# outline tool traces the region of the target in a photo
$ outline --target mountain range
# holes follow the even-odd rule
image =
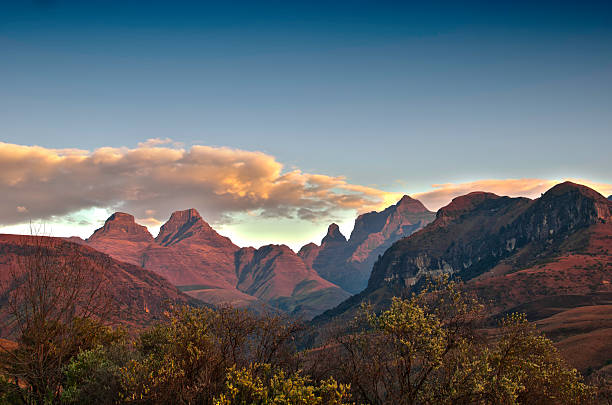
[[[376,308],[384,308],[393,296],[410,294],[428,277],[446,273],[460,278],[487,303],[493,316],[515,311],[526,312],[530,320],[538,322],[578,368],[607,366],[612,350],[612,202],[590,188],[566,182],[553,187],[537,199],[501,197],[491,193],[475,192],[457,198],[437,212],[435,220],[421,230],[394,243],[374,264],[366,289],[314,320],[319,325],[352,316],[363,302],[369,302]]]
[[[125,213],[116,213],[110,216],[103,227],[95,231],[84,243],[117,259],[140,266],[162,276],[187,294],[209,304],[258,307],[266,305],[309,318],[343,301],[350,295],[336,285],[322,278],[285,245],[267,245],[258,249],[237,247],[229,238],[219,235],[209,224],[204,221],[195,209],[174,212],[161,228],[157,237],[153,238],[145,227],[137,224],[133,216]]]
[[[567,182],[555,186],[536,199],[506,197],[484,192],[474,192],[456,198],[435,213],[428,210],[418,201],[407,196],[382,211],[363,214],[356,218],[353,230],[347,240],[336,224],[331,224],[319,245],[312,243],[303,246],[297,254],[285,245],[269,245],[258,248],[237,246],[230,239],[219,234],[193,209],[174,212],[155,238],[129,214],[116,212],[86,240],[78,238],[46,238],[70,245],[90,264],[92,271],[105,274],[116,293],[117,322],[143,326],[159,318],[173,304],[199,305],[203,303],[254,308],[262,307],[313,319],[313,326],[322,327],[351,319],[364,301],[371,303],[375,309],[384,308],[393,296],[411,294],[429,277],[446,273],[460,279],[486,303],[492,320],[512,311],[525,312],[557,345],[572,364],[581,370],[611,368],[612,336],[612,196],[607,198],[585,186]],[[0,279],[6,287],[8,270],[27,255],[28,247],[41,238],[0,234]],[[62,250],[53,248],[48,251],[56,256]]]
[[[313,244],[306,245],[297,254],[285,245],[268,245],[258,248],[236,246],[229,238],[220,235],[205,221],[195,209],[174,212],[155,238],[129,214],[118,212],[111,215],[102,227],[97,230],[85,241],[72,239],[109,255],[116,259],[137,265],[161,275],[188,295],[210,304],[255,307],[267,305],[280,310],[309,318],[337,305],[365,287],[371,267],[377,256],[395,241],[421,228],[436,216],[417,201],[405,195],[398,203],[380,212],[372,212],[359,216],[355,222],[355,228],[347,242],[336,224],[331,225],[320,246]]]

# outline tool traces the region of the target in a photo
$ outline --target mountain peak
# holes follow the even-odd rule
[[[543,194],[540,199],[540,203],[548,207],[564,207],[567,209],[582,213],[586,217],[598,218],[599,220],[608,221],[612,218],[612,202],[596,191],[586,186],[567,181],[556,185]]]
[[[127,213],[119,212],[115,212],[105,221],[108,222],[120,222],[131,223],[135,223],[135,219],[133,215]]]
[[[168,246],[195,235],[207,235],[216,234],[209,224],[204,221],[196,209],[193,208],[185,210],[173,212],[167,222],[161,227],[158,235],[155,240],[162,245]]]
[[[444,207],[439,210],[439,213],[450,214],[459,214],[463,212],[471,210],[485,201],[490,200],[502,198],[494,193],[478,191],[474,191],[476,192],[471,192],[465,195],[459,196],[452,199],[451,203]]]
[[[340,232],[339,227],[337,224],[333,223],[329,225],[328,230],[326,235],[322,240],[321,245],[326,244],[337,242],[346,243],[347,241],[344,235]]]
[[[104,226],[98,229],[92,234],[88,240],[91,241],[102,239],[119,239],[137,242],[148,242],[153,241],[153,237],[149,232],[147,228],[136,223],[133,215],[121,212],[115,212],[106,220]]]
[[[173,245],[185,240],[210,248],[228,249],[231,251],[238,249],[229,238],[219,235],[207,222],[203,220],[197,210],[192,208],[187,210],[173,212],[168,221],[162,226],[158,235],[155,239],[160,245],[167,246]]]
[[[571,193],[578,193],[586,197],[596,200],[603,200],[607,199],[596,191],[586,186],[568,181],[565,181],[554,186],[545,193],[544,192],[543,196],[558,196]]]
[[[406,212],[417,213],[427,212],[429,211],[419,200],[412,198],[408,195],[404,195],[398,202],[395,206],[402,211]]]

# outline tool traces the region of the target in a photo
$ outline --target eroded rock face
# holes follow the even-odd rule
[[[234,251],[237,247],[233,244],[229,238],[220,235],[206,222],[202,218],[195,208],[187,210],[173,212],[170,218],[160,229],[159,235],[155,239],[158,244],[162,246],[170,246],[178,244],[184,241],[191,243],[202,243],[212,247],[226,248]]]
[[[321,247],[313,243],[309,243],[305,245],[299,250],[298,255],[305,263],[307,265],[312,268],[314,261],[318,255]]]
[[[340,233],[336,224],[332,224],[319,247],[313,244],[305,245],[298,254],[315,269],[324,278],[340,286],[351,293],[356,293],[365,288],[373,265],[376,260],[392,243],[421,229],[434,219],[435,214],[427,210],[422,203],[407,196],[403,196],[399,202],[381,212],[372,212],[360,215],[355,222],[354,228],[348,241]]]
[[[140,225],[135,222],[134,216],[120,212],[116,212],[107,219],[103,227],[95,231],[88,240],[91,241],[95,241],[101,239],[117,239],[135,242],[152,242],[153,238],[146,227]]]
[[[154,240],[147,228],[136,223],[133,216],[125,213],[118,212],[111,215],[106,221],[104,226],[95,231],[84,243],[98,250],[112,255],[113,258],[137,265],[142,266],[141,256],[143,250],[147,248]]]
[[[422,275],[442,271],[462,274],[464,279],[475,277],[493,267],[503,259],[530,244],[533,251],[530,256],[543,255],[576,231],[611,219],[611,203],[601,195],[584,186],[566,182],[553,187],[539,198],[532,201],[522,198],[501,197],[488,193],[472,193],[455,199],[447,206],[439,210],[436,220],[419,235],[394,245],[374,268],[372,279],[373,287],[387,279],[399,280],[409,285]]]

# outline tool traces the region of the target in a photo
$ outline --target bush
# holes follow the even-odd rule
[[[95,404],[100,405],[113,404],[119,402],[121,398],[122,380],[121,370],[128,362],[133,354],[125,342],[104,346],[99,346],[94,349],[81,352],[66,366],[64,373],[65,377],[64,388],[61,395],[61,402],[68,404]]]
[[[342,382],[350,383],[354,397],[360,402],[375,404],[470,404],[474,403],[507,404],[558,404],[586,403],[594,398],[592,389],[580,381],[578,373],[563,362],[551,341],[538,334],[522,315],[512,315],[503,320],[493,339],[481,333],[484,316],[483,308],[474,297],[462,291],[461,284],[444,278],[430,285],[419,294],[407,299],[394,298],[389,308],[379,314],[372,313],[368,306],[364,308],[352,333],[341,333],[328,344],[322,357],[332,364],[321,365]]]
[[[294,337],[301,329],[300,325],[277,316],[258,316],[245,310],[226,308],[215,310],[204,308],[180,308],[173,313],[168,323],[155,327],[141,335],[137,343],[138,357],[122,369],[124,400],[128,402],[189,403],[207,404],[224,390],[227,369],[234,367],[246,367],[255,363],[269,363],[276,367],[291,368],[295,361]]]
[[[332,377],[315,385],[309,378],[303,376],[298,372],[289,375],[281,370],[276,371],[268,364],[261,364],[255,363],[246,368],[238,369],[232,367],[227,374],[224,392],[214,400],[215,405],[272,404],[291,404],[334,405],[348,404],[350,397],[348,390],[350,387],[337,383]]]

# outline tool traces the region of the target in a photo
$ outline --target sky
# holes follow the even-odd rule
[[[283,242],[295,249],[307,241],[319,241],[332,220],[348,235],[356,214],[386,207],[405,194],[418,197],[434,211],[461,193],[482,189],[500,194],[535,197],[556,182],[569,179],[586,183],[605,195],[612,194],[612,6],[611,2],[567,1],[398,2],[394,1],[241,1],[207,2],[25,0],[0,3],[0,222],[0,232],[29,232],[31,222],[56,236],[89,236],[115,209],[132,213],[154,233],[174,210],[196,207],[207,221],[241,246]]]

